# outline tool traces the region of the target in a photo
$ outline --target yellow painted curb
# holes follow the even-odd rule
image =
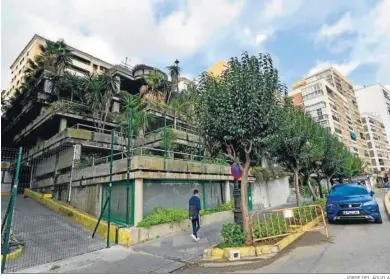
[[[222,249],[216,248],[209,248],[204,251],[204,257],[208,260],[212,260],[229,259],[230,255],[232,251],[240,251],[240,258],[255,257],[261,254],[265,254],[276,253],[280,251],[288,246],[304,234],[304,232],[299,232],[297,233],[292,233],[288,235],[274,245],[264,245],[256,246],[238,247],[226,248]],[[305,225],[303,225],[303,229],[308,231],[312,228],[319,222],[321,217],[319,217]],[[294,228],[302,227],[301,225],[297,225],[299,226],[294,226]]]
[[[17,249],[13,252],[8,254],[7,253],[6,262],[12,260],[16,259],[20,257],[23,251],[23,246],[21,245],[19,245]],[[3,257],[4,256],[1,256],[1,261]]]
[[[390,216],[390,192],[388,192],[385,197],[384,201],[385,207],[386,210],[388,215]]]
[[[58,213],[74,223],[80,225],[90,231],[93,232],[98,220],[97,218],[89,215],[70,206],[62,204],[51,199],[45,199],[42,194],[31,190],[26,188],[24,191],[24,195],[38,202],[47,207],[51,210]],[[130,246],[132,242],[131,234],[130,233],[130,228],[122,228],[118,230],[118,244]],[[97,230],[96,233],[104,238],[107,238],[107,230],[108,226],[107,222],[101,220],[101,221]],[[116,237],[116,233],[117,227],[115,224],[110,224],[110,239],[114,241]]]
[[[42,198],[45,199],[52,199],[52,194],[50,193],[46,193],[42,195]]]
[[[9,192],[1,192],[1,196],[9,196],[12,194]]]

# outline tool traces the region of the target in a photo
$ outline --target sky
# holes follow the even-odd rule
[[[127,57],[132,65],[141,63],[151,65],[166,71],[166,67],[179,59],[183,77],[195,78],[219,60],[227,60],[234,56],[240,56],[243,51],[247,51],[251,54],[270,53],[279,72],[281,80],[291,88],[293,83],[311,73],[333,65],[358,87],[379,82],[390,88],[390,0],[189,0],[36,0],[32,1],[18,0],[1,0],[1,89],[6,89],[9,83],[10,65],[35,33],[52,40],[64,39],[67,44],[93,55],[112,64],[118,64]]]

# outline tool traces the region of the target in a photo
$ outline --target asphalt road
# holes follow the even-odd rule
[[[390,221],[384,209],[383,201],[384,193],[378,193],[376,197],[381,207],[381,211],[383,224],[377,224],[357,222],[342,223],[328,226],[332,242],[328,242],[324,241],[324,235],[320,232],[308,232],[294,243],[273,258],[248,265],[238,266],[229,266],[222,268],[212,268],[192,267],[182,270],[177,273],[390,273]]]

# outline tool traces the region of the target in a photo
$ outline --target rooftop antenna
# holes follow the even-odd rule
[[[128,59],[130,62],[130,58],[129,60],[127,56],[125,59],[125,62],[122,61],[121,64],[126,68],[130,69],[130,66],[129,68],[130,64],[128,64]]]

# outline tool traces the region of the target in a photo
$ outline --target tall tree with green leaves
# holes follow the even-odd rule
[[[281,85],[277,69],[273,66],[272,57],[268,54],[260,54],[256,56],[251,56],[245,51],[240,58],[235,57],[230,59],[228,68],[218,79],[206,73],[201,77],[197,92],[196,112],[200,133],[204,141],[205,148],[210,153],[217,154],[221,149],[233,161],[238,163],[243,172],[241,183],[241,207],[243,218],[243,227],[247,243],[250,243],[252,238],[250,233],[247,198],[247,186],[249,170],[251,166],[258,164],[254,158],[264,148],[269,137],[273,134],[277,127],[277,115],[278,97],[280,93],[286,91],[285,87]]]
[[[317,123],[300,108],[292,106],[291,104],[287,104],[283,107],[279,108],[279,128],[272,138],[269,148],[271,156],[276,159],[276,162],[294,173],[296,198],[297,206],[299,206],[300,198],[299,175],[303,168],[307,166],[314,157],[318,155],[319,151],[315,144],[318,139],[319,132]]]
[[[345,159],[344,157],[346,148],[344,144],[338,140],[337,136],[327,133],[324,144],[324,155],[320,161],[319,159],[319,168],[317,172],[317,175],[320,179],[323,175],[326,178],[328,191],[330,190],[330,182],[333,177],[341,172],[342,168],[345,163]]]

